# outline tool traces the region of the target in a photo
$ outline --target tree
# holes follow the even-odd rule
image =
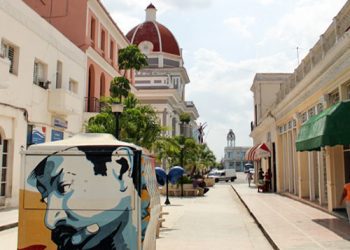
[[[141,105],[134,95],[130,94],[127,98],[125,98],[123,103],[125,107],[121,120],[121,128],[120,139],[124,141],[130,142],[146,148],[151,149],[152,145],[160,135],[162,128],[158,120],[155,110],[150,105]],[[109,104],[113,102],[114,98],[108,97],[101,100],[104,103],[102,112],[91,118],[86,126],[87,132],[94,133],[107,133],[114,134],[115,128],[115,117],[112,112]]]
[[[139,70],[144,67],[148,65],[147,60],[147,56],[141,52],[137,46],[135,45],[130,45],[125,48],[119,50],[118,59],[119,68],[123,70],[125,70],[124,72],[124,76],[126,75],[126,70],[130,69],[134,69]]]
[[[184,123],[188,124],[190,122],[191,118],[190,114],[185,112],[181,113],[179,118],[182,124]]]
[[[128,70],[134,69],[139,70],[143,67],[148,65],[146,55],[143,54],[136,45],[130,45],[125,48],[119,50],[118,55],[118,60],[119,68],[124,71],[123,76],[115,77],[112,79],[110,87],[110,93],[112,97],[118,97],[120,102],[122,102],[122,97],[126,98],[130,90],[130,83],[126,75]]]
[[[149,149],[153,146],[152,145],[157,139],[160,135],[162,128],[159,122],[157,115],[155,111],[152,107],[148,105],[144,105],[136,104],[136,106],[131,108],[125,108],[121,120],[121,137],[124,141],[131,142]],[[130,105],[133,102],[127,98],[125,101]]]

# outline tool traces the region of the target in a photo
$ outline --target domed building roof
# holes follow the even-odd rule
[[[126,36],[131,43],[139,46],[143,42],[149,42],[151,47],[149,50],[155,52],[163,52],[179,56],[181,56],[179,46],[174,36],[170,30],[163,25],[156,21],[156,8],[151,3],[146,10],[146,21],[138,25],[128,32]]]

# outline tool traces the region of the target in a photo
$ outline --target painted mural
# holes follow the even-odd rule
[[[21,202],[19,224],[19,236],[18,249],[35,250],[41,249],[78,250],[114,249],[118,250],[155,249],[146,247],[155,241],[155,224],[159,215],[159,194],[155,183],[154,160],[148,156],[141,156],[141,183],[138,183],[138,170],[135,161],[135,155],[133,149],[128,147],[106,146],[78,146],[69,148],[47,155],[26,155],[24,174],[24,186],[20,195]],[[141,185],[141,193],[137,192],[137,185]],[[146,242],[145,248],[141,246]]]

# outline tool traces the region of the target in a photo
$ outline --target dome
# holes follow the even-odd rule
[[[180,49],[176,40],[174,36],[170,30],[163,25],[156,21],[156,9],[151,3],[146,10],[146,21],[138,25],[128,32],[126,36],[131,43],[139,46],[143,42],[147,42],[151,43],[150,51],[157,52],[163,52],[175,55],[180,56]]]

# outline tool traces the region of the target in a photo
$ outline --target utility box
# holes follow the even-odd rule
[[[154,158],[144,149],[135,145],[116,140],[111,134],[79,134],[69,139],[30,146],[22,155],[20,198],[18,233],[18,249],[34,250],[47,249],[73,250],[84,249],[136,249],[155,249],[156,231],[160,210],[160,203],[158,187],[156,182]]]

